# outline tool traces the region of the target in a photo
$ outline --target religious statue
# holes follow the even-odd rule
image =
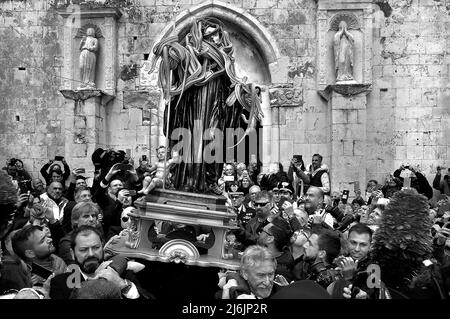
[[[234,49],[227,31],[225,31],[222,22],[214,18],[205,18],[193,22],[189,32],[180,38],[175,35],[164,39],[154,47],[153,51],[155,55],[150,72],[154,69],[158,58],[161,58],[159,81],[165,95],[166,104],[163,130],[171,148],[180,142],[172,138],[172,133],[179,128],[190,132],[190,138],[183,136],[183,145],[191,145],[190,149],[183,149],[180,153],[180,162],[174,169],[172,173],[173,179],[172,183],[175,189],[193,192],[207,192],[213,189],[222,173],[224,160],[208,162],[202,158],[204,149],[208,149],[209,144],[214,137],[214,133],[204,134],[208,129],[219,130],[225,134],[228,128],[236,129],[242,128],[244,138],[254,129],[263,116],[260,104],[258,87],[251,83],[246,83],[247,77],[241,78],[236,76],[233,53]],[[222,149],[215,149],[215,153],[226,153],[225,145],[229,144],[224,136],[225,141]],[[235,145],[234,141],[228,148],[232,148],[244,140],[242,136]]]
[[[347,29],[347,24],[344,20],[339,23],[339,29],[334,36],[334,55],[336,75],[336,82],[349,81],[354,80],[353,73],[353,51],[354,39]]]
[[[98,41],[95,37],[95,30],[92,28],[88,28],[86,32],[86,36],[81,40],[80,45],[80,50],[81,50],[79,62],[80,72],[80,79],[82,83],[79,89],[90,89],[95,88],[95,79],[96,63],[98,47]]]

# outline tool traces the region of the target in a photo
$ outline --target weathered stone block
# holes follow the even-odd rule
[[[424,146],[408,145],[406,146],[407,150],[407,159],[414,160],[419,160],[424,158],[423,154],[424,154]]]

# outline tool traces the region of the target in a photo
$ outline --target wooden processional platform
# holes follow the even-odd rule
[[[130,258],[140,258],[151,261],[183,263],[187,265],[206,267],[217,267],[232,270],[239,270],[239,259],[227,259],[224,244],[227,231],[237,229],[236,214],[228,212],[225,203],[227,199],[223,196],[218,196],[161,189],[155,189],[152,193],[135,202],[138,211],[128,214],[131,219],[130,227],[122,231],[120,235],[112,238],[105,246],[106,253],[114,255],[120,254]],[[200,227],[210,230],[210,235],[205,242],[194,239],[173,238],[169,239],[163,234],[159,234],[156,230],[163,221],[184,225]]]

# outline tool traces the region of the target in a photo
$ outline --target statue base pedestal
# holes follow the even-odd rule
[[[365,166],[366,160],[366,116],[367,93],[370,92],[370,84],[349,84],[340,83],[332,85],[328,85],[324,91],[318,93],[325,95],[331,110],[331,159],[331,189],[340,191],[347,189],[351,191],[350,196],[354,196],[352,184],[357,181],[361,186],[366,184]]]
[[[333,92],[340,94],[347,97],[362,94],[368,94],[371,90],[371,84],[356,83],[356,81],[342,81],[332,85],[328,85],[324,90],[319,90],[318,92],[325,100],[329,101],[330,97]]]
[[[66,98],[65,103],[65,156],[74,168],[79,167],[85,167],[87,175],[93,175],[94,167],[91,158],[92,153],[99,147],[104,147],[106,142],[105,133],[105,123],[106,115],[105,106],[115,97],[97,89],[69,90],[64,89],[59,91]]]

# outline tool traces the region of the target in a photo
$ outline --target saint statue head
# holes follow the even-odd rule
[[[339,31],[346,30],[347,30],[347,25],[346,21],[342,20],[341,22],[340,20],[339,27]]]
[[[89,36],[95,37],[95,32],[94,28],[88,28],[86,32],[86,35]]]

